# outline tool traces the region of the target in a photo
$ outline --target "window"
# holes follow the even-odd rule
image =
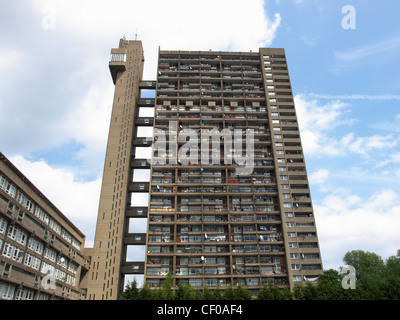
[[[54,270],[55,270],[54,266],[51,265],[45,262],[42,262],[41,269],[39,270],[43,273],[47,274],[54,275]]]
[[[35,252],[39,254],[42,254],[44,245],[39,241],[34,238],[30,237],[28,241],[28,248]]]
[[[24,288],[20,288],[22,289],[18,289],[15,298],[15,300],[33,300],[34,294],[34,292],[35,291]]]
[[[3,252],[3,256],[9,258],[18,262],[22,262],[22,260],[24,252],[23,250],[11,244],[6,242],[4,245]]]
[[[71,285],[74,286],[75,284],[75,277],[72,276],[67,274],[66,281],[66,283]]]
[[[61,234],[62,238],[64,238],[67,242],[71,243],[72,237],[70,233],[63,229],[62,228]]]
[[[126,62],[126,54],[120,53],[112,53],[110,58],[110,62]]]
[[[294,226],[294,222],[286,222],[286,227],[291,228],[295,227]]]
[[[68,266],[68,271],[72,272],[72,273],[76,274],[76,273],[78,269],[78,265],[72,262],[70,262]]]
[[[291,204],[292,203],[286,202],[284,204],[285,209],[286,208],[291,208],[292,207]]]
[[[300,264],[292,264],[291,267],[292,270],[300,270]]]
[[[300,282],[301,280],[301,276],[299,275],[294,275],[292,279],[293,279],[293,282]]]
[[[12,300],[14,295],[15,290],[15,286],[10,285],[2,283],[0,283],[0,298],[7,300]]]
[[[5,219],[1,218],[0,219],[0,234],[5,234],[7,226],[7,221]]]
[[[0,176],[0,189],[3,189],[4,188],[6,183],[6,179],[1,175]]]
[[[299,257],[298,253],[290,253],[290,258],[293,259],[298,259]]]
[[[28,253],[26,253],[25,256],[24,264],[36,270],[39,270],[40,265],[41,261],[40,259]]]
[[[13,246],[10,244],[6,242],[4,245],[3,251],[2,255],[8,258],[11,258],[12,253],[13,249]]]
[[[49,225],[51,229],[53,229],[57,234],[61,234],[61,225],[56,222],[55,220],[51,219],[50,220]]]
[[[292,232],[288,232],[288,234],[287,232],[288,238],[295,238],[296,237],[296,233]]]
[[[11,225],[8,232],[8,237],[14,240],[23,245],[25,245],[27,238],[27,234],[23,231],[13,225]]]
[[[5,192],[9,194],[10,196],[15,197],[16,193],[16,188],[12,183],[8,182],[6,183]]]
[[[49,248],[45,248],[44,253],[44,255],[43,256],[53,262],[57,261],[56,260],[56,257],[57,255],[55,251]]]
[[[47,224],[49,223],[49,218],[48,214],[43,211],[42,209],[37,206],[36,205],[35,216],[39,218],[39,219]]]
[[[18,192],[17,201],[30,211],[33,212],[33,209],[34,205],[33,201],[26,196],[26,195],[21,192]]]

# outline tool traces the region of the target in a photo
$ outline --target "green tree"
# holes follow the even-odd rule
[[[173,300],[174,298],[174,292],[172,291],[173,281],[173,272],[174,271],[170,270],[167,275],[162,288],[160,292],[160,298],[166,300]]]
[[[222,300],[223,298],[223,293],[219,287],[215,288],[212,292],[212,299],[215,300]]]
[[[205,289],[204,287],[203,294],[203,299],[206,300],[211,300],[213,299],[213,295],[210,289],[206,287]]]
[[[236,300],[251,300],[252,298],[252,297],[248,290],[244,288],[240,285],[239,285],[237,289],[235,291],[235,296]]]
[[[141,289],[139,295],[139,300],[154,300],[154,294],[152,290],[150,290],[150,289],[146,283],[145,283],[143,287]]]
[[[343,260],[346,264],[354,267],[356,271],[356,280],[364,284],[367,280],[371,280],[371,276],[378,276],[382,275],[385,265],[381,257],[374,253],[369,252],[365,252],[361,250],[352,250],[354,251],[347,252],[344,257]]]
[[[320,300],[341,300],[345,299],[345,293],[341,283],[343,278],[343,277],[338,271],[331,269],[324,271],[324,273],[319,276],[317,287]]]
[[[274,284],[269,284],[262,287],[259,291],[257,295],[257,299],[260,300],[287,300],[288,297],[286,297],[286,291],[284,295],[278,286]]]
[[[178,286],[178,288],[175,293],[175,300],[195,300],[197,299],[196,294],[193,288],[190,284],[186,285],[182,285],[181,282]]]
[[[223,296],[224,300],[236,300],[236,296],[235,291],[230,284],[226,289]]]
[[[135,278],[134,280],[127,285],[124,292],[120,295],[120,299],[123,300],[139,300],[140,298],[140,293],[138,288],[137,287],[137,282]]]

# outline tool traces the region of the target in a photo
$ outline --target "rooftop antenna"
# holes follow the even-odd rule
[[[135,40],[136,42],[137,40],[138,34],[137,33],[137,29],[136,29],[134,34]]]

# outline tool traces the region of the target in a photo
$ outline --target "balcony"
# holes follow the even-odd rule
[[[113,48],[110,59],[109,66],[114,85],[116,84],[116,79],[119,72],[124,72],[126,69],[126,53],[124,53],[114,52]],[[118,49],[114,49],[116,50],[118,50]]]

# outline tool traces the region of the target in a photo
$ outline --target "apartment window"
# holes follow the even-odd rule
[[[48,259],[53,262],[57,261],[56,260],[56,257],[57,255],[55,251],[49,248],[45,248],[44,253],[44,257]]]
[[[7,300],[12,300],[14,295],[15,290],[15,286],[9,285],[4,283],[0,283],[0,298]]]
[[[295,227],[294,226],[294,222],[286,222],[286,227],[291,228]]]
[[[9,194],[10,196],[15,197],[16,193],[16,187],[12,184],[9,182],[6,183],[5,192]]]
[[[18,289],[15,298],[15,300],[33,300],[34,295],[34,291],[32,290],[27,289],[25,288],[21,288],[23,289]]]
[[[40,259],[28,253],[26,253],[25,256],[24,264],[36,270],[39,270],[40,265],[41,261]]]
[[[72,239],[72,237],[70,233],[63,229],[62,230],[61,234],[62,238],[64,238],[67,242],[71,243]]]
[[[41,220],[47,224],[49,223],[49,215],[42,210],[42,209],[37,206],[36,207],[35,212],[35,216],[39,218]]]
[[[292,270],[300,270],[300,264],[292,264],[291,267]]]
[[[291,203],[287,202],[285,202],[284,205],[285,208],[291,208],[292,207]]]
[[[292,280],[293,278],[293,282],[300,282],[301,280],[301,276],[293,276]]]
[[[28,248],[35,252],[39,254],[42,254],[44,246],[41,242],[33,238],[29,238],[28,243]]]
[[[296,233],[292,232],[288,232],[287,234],[289,238],[295,238],[296,237]]]
[[[51,229],[53,229],[57,234],[61,234],[61,225],[56,222],[55,220],[51,219],[50,220],[49,225]]]
[[[8,233],[8,237],[14,240],[23,245],[26,243],[27,238],[27,234],[23,231],[19,229],[12,225],[13,226],[10,226]]]
[[[23,250],[10,244],[6,242],[4,245],[3,254],[5,257],[9,258],[18,262],[22,262],[22,259],[24,252]]]
[[[0,217],[0,234],[5,234],[7,226],[7,221],[4,219]]]
[[[42,262],[41,269],[40,271],[43,273],[52,275],[54,274],[54,270],[55,270],[54,266],[51,265],[45,262]]]
[[[0,189],[3,189],[6,183],[6,179],[1,175],[0,176]]]

